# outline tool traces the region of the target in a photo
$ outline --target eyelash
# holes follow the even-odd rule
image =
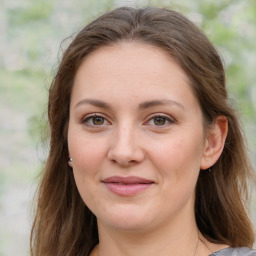
[[[164,114],[155,114],[153,115],[152,115],[146,123],[147,125],[151,120],[152,122],[153,120],[154,124],[151,125],[154,125],[156,127],[162,128],[160,127],[166,127],[167,125],[175,123],[175,120],[169,116]],[[154,121],[157,119],[155,118],[160,118],[164,119],[164,123],[165,122],[163,125],[156,125],[155,122]]]
[[[81,123],[91,127],[100,127],[102,126],[107,122],[111,124],[107,119],[100,114],[99,114],[96,113],[85,116],[81,121]],[[153,126],[160,127],[164,127],[168,125],[168,124],[172,124],[175,123],[175,120],[169,116],[168,115],[160,114],[155,114],[151,116],[144,124],[149,124],[151,120],[152,121],[154,122]],[[101,118],[103,122],[103,124],[99,124],[99,125],[90,123],[88,122],[92,121],[92,123],[94,118]],[[157,118],[163,118],[164,122],[164,124],[162,125],[156,125],[154,121]],[[167,121],[167,125],[166,123]]]
[[[95,114],[88,115],[84,117],[81,121],[81,123],[87,125],[87,126],[96,127],[98,126],[99,127],[103,125],[102,123],[102,125],[90,124],[89,123],[90,119],[93,123],[93,119],[96,118],[102,118],[103,122],[108,122],[107,119],[100,114],[94,113]]]

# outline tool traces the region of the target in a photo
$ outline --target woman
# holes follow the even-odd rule
[[[45,166],[39,192],[37,211],[32,232],[31,255],[82,255],[100,256],[111,255],[174,255],[178,256],[235,255],[256,255],[252,247],[254,240],[253,228],[245,209],[247,197],[247,180],[253,178],[253,171],[246,154],[244,142],[235,112],[229,105],[225,85],[225,76],[221,60],[213,46],[201,31],[181,14],[168,10],[156,8],[135,9],[131,8],[119,8],[103,15],[88,25],[78,34],[65,52],[49,93],[48,113],[51,139],[49,156]]]

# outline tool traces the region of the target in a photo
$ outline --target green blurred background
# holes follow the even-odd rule
[[[232,104],[240,111],[243,125],[245,129],[254,166],[256,162],[256,45],[256,0],[178,0],[174,1],[162,0],[119,1],[115,0],[0,0],[0,154],[1,158],[0,165],[0,256],[6,256],[17,255],[22,256],[29,255],[29,233],[33,214],[31,201],[36,187],[41,165],[47,154],[47,146],[42,146],[41,139],[45,127],[46,117],[47,91],[63,48],[70,42],[70,38],[62,42],[63,39],[73,35],[88,22],[103,12],[117,6],[125,5],[136,6],[156,5],[170,8],[180,11],[202,28],[218,49],[223,59],[227,72],[228,87],[232,100]],[[256,225],[256,204],[254,194],[251,212],[253,221]]]

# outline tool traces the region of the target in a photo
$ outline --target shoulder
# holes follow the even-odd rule
[[[245,247],[242,247],[238,248],[226,248],[216,252],[213,253],[209,256],[256,256],[256,250]]]

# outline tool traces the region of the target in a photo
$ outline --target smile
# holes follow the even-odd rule
[[[104,183],[108,190],[120,196],[133,196],[143,191],[152,186],[155,182],[151,180],[146,179],[134,176],[127,177],[113,176],[108,178],[107,178],[102,181]]]

